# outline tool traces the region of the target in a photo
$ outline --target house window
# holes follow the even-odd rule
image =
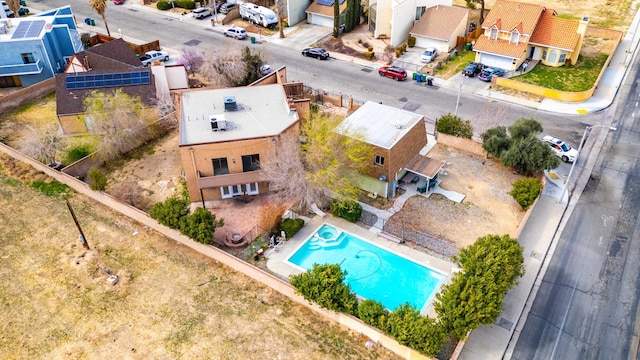
[[[384,164],[384,157],[377,155],[375,157],[375,162],[374,160],[375,165],[378,165],[383,166]]]
[[[260,163],[259,154],[253,154],[251,155],[243,155],[242,158],[243,172],[248,172],[253,171],[260,170]]]
[[[24,64],[31,64],[36,62],[34,57],[33,54],[34,53],[22,53],[21,56]]]
[[[553,50],[551,52],[550,50],[549,56],[547,60],[547,61],[551,63],[555,63],[556,61],[557,55],[558,55],[557,51]]]
[[[497,40],[498,36],[498,29],[496,27],[492,27],[494,28],[491,28],[489,38],[495,40]]]
[[[255,195],[259,194],[258,187],[258,183],[251,183],[245,185],[246,189],[246,193],[249,195]]]
[[[518,44],[519,40],[519,33],[516,31],[514,31],[511,33],[511,37],[510,42],[513,43]]]
[[[214,176],[221,175],[229,174],[228,164],[227,162],[227,158],[215,158],[217,159],[212,159],[213,170],[214,172]]]
[[[224,187],[221,187],[221,196],[224,200],[224,198],[228,198],[232,197],[232,196],[231,192],[230,187],[226,186],[222,186]]]
[[[415,20],[419,20],[426,10],[426,6],[421,6],[423,7],[416,7],[416,9]]]
[[[543,52],[542,56],[542,60],[546,60],[547,58],[547,49],[544,49]]]
[[[563,63],[565,62],[567,53],[563,51],[564,52],[561,52],[559,59],[559,63]]]

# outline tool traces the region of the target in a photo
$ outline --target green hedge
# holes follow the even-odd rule
[[[534,178],[523,178],[515,181],[510,192],[509,193],[522,208],[525,212],[535,201],[541,193],[543,187],[541,183],[538,179]]]
[[[301,229],[304,224],[304,220],[298,218],[296,219],[286,219],[282,221],[279,227],[280,231],[284,231],[286,235],[287,239],[289,239],[293,236]]]
[[[107,184],[107,178],[101,170],[97,168],[91,168],[88,173],[87,176],[90,181],[90,189],[98,191],[105,191]]]
[[[360,218],[362,214],[362,207],[357,201],[351,200],[344,200],[334,199],[332,203],[332,213],[336,216],[343,218],[351,222],[357,222]]]
[[[175,6],[178,7],[185,9],[195,9],[195,1],[191,0],[176,0],[175,2]]]
[[[172,8],[172,6],[168,1],[164,0],[161,0],[157,2],[157,9],[160,10],[167,10]]]

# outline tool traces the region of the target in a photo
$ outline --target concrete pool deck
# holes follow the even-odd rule
[[[447,276],[440,286],[449,282],[453,271],[456,269],[455,264],[413,249],[403,244],[399,244],[381,237],[375,233],[343,219],[330,215],[324,217],[316,216],[310,219],[300,230],[296,235],[279,245],[274,249],[268,249],[265,253],[267,260],[267,266],[269,270],[282,277],[288,279],[290,275],[298,274],[302,272],[300,268],[286,261],[311,235],[315,234],[322,225],[326,223],[372,243],[382,248],[403,256],[419,264],[441,273]],[[431,297],[428,302],[428,306],[423,313],[430,316],[435,316],[432,305],[433,297]],[[438,287],[435,291],[439,291]]]

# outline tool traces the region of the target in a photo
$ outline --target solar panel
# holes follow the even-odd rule
[[[18,25],[12,36],[12,40],[13,39],[34,38],[39,36],[40,32],[44,26],[45,22],[44,20],[35,20],[33,21],[21,21]]]
[[[101,74],[88,74],[68,75],[66,78],[66,90],[100,88],[150,84],[150,71],[141,71],[139,72]]]
[[[317,0],[318,4],[320,5],[329,6],[333,6],[334,2],[334,0]]]

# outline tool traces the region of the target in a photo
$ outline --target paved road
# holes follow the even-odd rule
[[[610,133],[593,172],[562,233],[511,359],[581,359],[636,359],[638,347],[638,305],[640,285],[640,224],[637,219],[640,206],[640,164],[637,157],[640,152],[640,128],[638,104],[640,93],[638,86],[637,64],[631,72],[614,117],[617,131]],[[590,136],[596,136],[606,129],[593,129]]]

